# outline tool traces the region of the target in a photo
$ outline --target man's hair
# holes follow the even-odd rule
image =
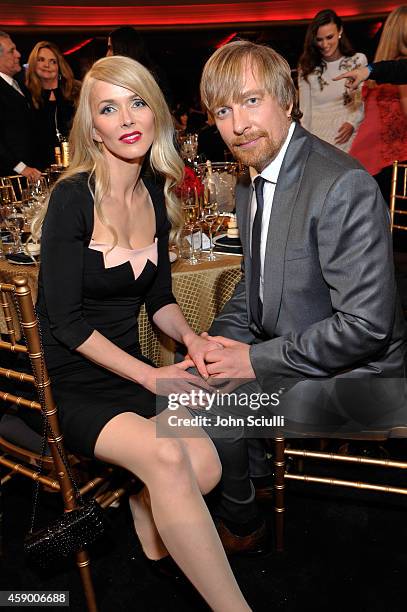
[[[204,66],[200,87],[202,103],[208,112],[213,114],[215,108],[229,103],[238,101],[243,91],[244,84],[243,80],[246,66],[249,65],[267,93],[273,96],[282,108],[286,110],[293,104],[291,115],[294,120],[299,120],[302,115],[298,107],[297,92],[291,76],[290,66],[285,59],[270,47],[253,43],[248,41],[235,41],[225,45],[217,50],[209,59]]]
[[[7,33],[3,31],[0,31],[0,55],[2,55],[4,51],[2,41],[2,39],[10,39],[10,35]]]

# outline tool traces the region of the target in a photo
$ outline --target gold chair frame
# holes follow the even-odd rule
[[[399,216],[403,216],[407,215],[407,165],[394,160],[391,183],[390,203],[391,231],[396,230],[402,230],[407,231],[407,218],[406,221],[406,226],[395,222]],[[403,169],[403,174],[401,184],[401,189],[399,192],[399,171]],[[396,208],[398,200],[406,205],[404,208]]]
[[[26,177],[22,175],[11,175],[9,176],[0,177],[0,186],[7,186],[11,187],[12,195],[12,201],[18,204],[22,202],[22,191],[28,187],[28,181]],[[46,180],[48,185],[48,177],[47,173],[42,173],[42,175]]]
[[[0,368],[0,377],[32,385],[38,392],[38,400],[29,400],[9,392],[0,391],[0,400],[9,404],[15,404],[30,410],[45,411],[52,431],[47,438],[51,455],[43,459],[43,473],[39,476],[37,468],[40,461],[40,455],[16,445],[0,436],[0,464],[10,470],[1,481],[2,486],[15,475],[19,474],[41,483],[48,490],[61,492],[65,513],[71,511],[77,506],[73,485],[58,451],[57,442],[64,452],[75,475],[81,474],[83,459],[66,453],[58,420],[57,409],[52,395],[51,384],[46,365],[41,344],[39,328],[27,279],[22,277],[16,277],[13,284],[0,283],[1,304],[6,321],[8,341],[0,340],[0,349],[16,353],[26,354],[31,362],[32,374],[23,373],[12,369]],[[110,487],[111,478],[115,469],[98,462],[101,468],[96,476],[80,485],[81,495],[91,494],[105,509],[131,489],[135,479],[128,473],[120,486],[115,488]],[[76,562],[79,570],[87,606],[89,612],[97,612],[97,607],[90,569],[89,555],[85,549],[76,554]],[[17,310],[19,320],[27,345],[17,343],[13,322],[17,319],[12,316],[13,308]]]
[[[12,200],[15,204],[22,201],[22,194],[23,190],[27,188],[28,183],[27,178],[22,175],[9,175],[11,176],[0,177],[0,186],[7,186],[11,187],[12,196]]]
[[[324,477],[302,473],[302,461],[298,473],[287,472],[285,468],[285,457],[293,457],[301,460],[308,459],[322,460],[330,462],[340,462],[355,465],[375,466],[383,468],[390,468],[402,470],[407,470],[407,462],[388,459],[379,459],[357,455],[312,451],[286,446],[285,438],[281,436],[274,439],[274,483],[275,497],[274,501],[275,523],[275,543],[277,551],[284,551],[284,543],[285,480],[290,480],[350,488],[403,495],[407,495],[407,487],[397,487],[356,480],[347,480],[330,477]],[[377,437],[372,440],[378,441]]]

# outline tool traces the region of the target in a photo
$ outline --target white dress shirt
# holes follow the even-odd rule
[[[260,277],[260,298],[263,302],[264,286],[264,263],[267,238],[275,188],[286,151],[292,137],[295,127],[295,122],[291,122],[287,137],[278,154],[274,160],[261,172],[261,176],[267,181],[264,185],[263,196],[264,194],[264,204],[262,222],[260,253],[261,272]],[[258,174],[254,168],[250,168],[250,174],[252,182],[253,190],[251,201],[250,228],[252,229],[257,206],[256,198],[253,184],[254,180]]]

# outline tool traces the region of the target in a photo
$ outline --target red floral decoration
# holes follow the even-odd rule
[[[178,196],[180,197],[183,190],[189,188],[196,189],[198,196],[202,195],[204,190],[203,184],[192,168],[188,166],[184,166],[184,176],[183,180],[179,186],[178,186],[176,191]]]

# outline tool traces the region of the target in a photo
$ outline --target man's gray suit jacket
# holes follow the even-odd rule
[[[264,266],[264,293],[262,330],[257,328],[251,317],[248,299],[251,273],[250,244],[250,202],[253,190],[248,173],[239,180],[236,191],[236,210],[244,254],[243,275],[231,299],[212,325],[210,332],[251,344],[250,357],[257,379],[261,386],[289,378],[323,378],[341,375],[356,377],[372,376],[405,377],[404,355],[406,344],[406,327],[399,303],[395,284],[388,210],[375,181],[353,158],[315,137],[297,124],[284,158],[275,191],[268,233]]]

